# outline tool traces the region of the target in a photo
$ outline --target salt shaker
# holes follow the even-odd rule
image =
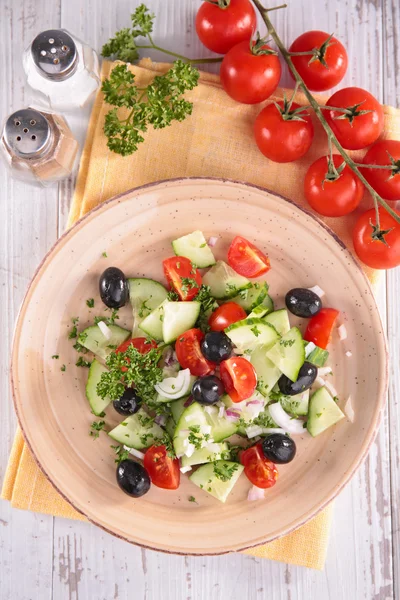
[[[33,93],[35,103],[44,108],[50,108],[56,111],[68,111],[80,108],[87,104],[100,85],[98,57],[94,50],[65,30],[54,30],[45,31],[37,35],[25,52],[23,58],[24,69],[27,77],[27,82]]]
[[[78,148],[78,143],[73,136],[64,118],[59,115],[30,108],[26,108],[15,112],[7,118],[4,124],[0,140],[0,146],[1,154],[11,172],[16,178],[46,186],[69,176],[73,168]]]

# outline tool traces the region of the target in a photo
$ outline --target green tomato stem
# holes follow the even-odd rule
[[[191,59],[182,55],[169,50],[167,50],[153,43],[150,37],[151,45],[137,45],[136,47],[139,49],[152,49],[157,50],[161,52],[182,60],[186,62],[191,64],[212,63],[218,63],[222,61],[224,57],[209,58]]]
[[[279,37],[268,15],[269,9],[264,8],[259,0],[253,0],[267,28],[270,35],[277,46],[289,68],[296,82],[298,82],[328,137],[328,140],[333,143],[343,158],[345,162],[369,191],[374,203],[376,218],[376,224],[380,229],[380,223],[378,205],[381,205],[393,218],[396,222],[400,224],[400,217],[389,205],[384,199],[379,196],[360,171],[355,161],[349,156],[336,137],[326,120],[319,105],[307,87],[302,78],[293,64],[290,54]]]

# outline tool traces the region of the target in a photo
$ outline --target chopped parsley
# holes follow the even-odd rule
[[[170,290],[167,295],[167,300],[170,301],[179,301],[179,296],[174,290]]]
[[[52,357],[50,358],[55,359],[59,359],[59,355],[55,354],[57,355],[52,355]]]
[[[88,352],[88,349],[86,348],[78,341],[73,346],[73,347],[77,352],[85,354]],[[87,334],[83,333],[81,333],[79,337],[79,340],[84,341],[86,340]]]
[[[281,339],[279,343],[281,345],[285,347],[292,347],[294,345],[295,341],[294,339],[285,340]]]
[[[143,446],[143,447],[147,447],[151,444],[149,444],[149,439],[154,439],[154,435],[151,433],[147,433],[149,434],[142,434],[140,437],[140,441]]]
[[[147,316],[151,311],[150,307],[147,306],[147,300],[144,300],[141,305],[138,312],[138,316],[141,318],[143,318]]]
[[[210,438],[210,434],[201,434],[200,431],[200,426],[196,425],[198,426],[195,426],[189,427],[190,432],[188,438],[189,443],[193,444],[194,445],[196,450],[197,450],[201,449],[203,440],[204,441],[208,441]]]
[[[119,464],[123,461],[128,459],[130,455],[130,454],[129,450],[124,449],[124,447],[120,445],[111,445],[110,447],[114,450],[116,455],[115,459],[115,463]]]
[[[107,258],[108,256],[106,251],[103,251],[102,253],[102,257]]]
[[[201,304],[199,316],[197,321],[197,325],[203,332],[207,333],[210,328],[208,322],[208,320],[213,310],[219,307],[217,303],[213,297],[209,286],[201,285],[201,286],[195,300]]]
[[[114,325],[116,319],[119,319],[118,313],[118,309],[112,309],[111,315],[110,317],[104,316],[95,316],[94,319],[94,324],[98,326],[98,323],[102,321],[107,325]]]
[[[89,368],[91,366],[91,362],[86,360],[81,356],[80,356],[78,360],[75,364],[79,367],[85,367]]]
[[[170,437],[166,432],[163,437],[156,443],[158,443],[165,446],[167,454],[170,458],[175,459],[176,455],[174,449],[171,438]]]
[[[60,368],[61,371],[64,372],[66,371],[66,366],[64,363]]]
[[[189,496],[188,501],[190,502],[197,503],[197,502],[194,496]]]
[[[182,292],[186,294],[187,293],[192,289],[199,288],[199,285],[194,278],[181,277],[182,288]]]
[[[254,325],[250,330],[253,332],[256,337],[258,337],[261,333],[260,329],[256,326],[258,325]]]
[[[226,283],[226,291],[230,293],[229,294],[235,295],[238,293],[238,289],[237,288],[234,284],[228,283]]]
[[[89,308],[93,308],[94,306],[94,298],[91,298],[86,300],[86,304]]]
[[[223,463],[214,463],[213,466],[214,475],[219,479],[224,482],[228,481],[233,477],[234,472],[238,470],[238,464],[236,463],[230,465],[227,463],[221,462]]]
[[[105,425],[106,425],[104,420],[100,420],[102,421],[93,421],[91,425],[91,428],[89,433],[92,438],[93,436],[93,439],[97,439],[99,437],[100,431],[105,430]]]
[[[73,325],[73,326],[69,332],[68,335],[68,339],[72,339],[76,338],[78,334],[77,329],[77,325],[79,321],[79,317],[78,317],[70,319]]]
[[[137,419],[142,427],[149,428],[153,425],[154,421],[154,418],[150,416],[147,416],[143,414],[137,414]]]
[[[200,248],[203,248],[207,246],[207,243],[202,243],[200,246]]]

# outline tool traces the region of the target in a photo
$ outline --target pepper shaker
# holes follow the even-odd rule
[[[37,35],[25,52],[23,58],[24,69],[27,77],[27,82],[33,93],[35,101],[40,107],[47,108],[57,111],[67,111],[80,108],[87,104],[100,85],[98,57],[94,50],[65,30],[57,29],[45,31]]]
[[[16,178],[46,186],[69,176],[72,171],[78,148],[78,143],[72,134],[64,118],[59,115],[30,108],[26,108],[15,112],[8,117],[4,124],[0,141],[1,154],[11,172]]]

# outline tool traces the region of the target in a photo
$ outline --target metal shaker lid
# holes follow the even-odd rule
[[[78,63],[78,54],[75,42],[71,36],[64,30],[47,30],[39,34],[33,41],[31,45],[31,52],[34,63],[41,74],[45,77],[52,80],[61,81],[71,76],[75,70]]]
[[[53,137],[53,133],[49,122],[41,112],[30,108],[26,108],[15,112],[8,117],[4,126],[3,134],[5,143],[11,150],[16,155],[21,158],[39,158],[45,155],[51,144]]]

